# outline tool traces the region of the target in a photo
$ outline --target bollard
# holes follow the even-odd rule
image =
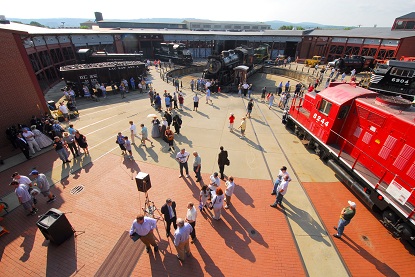
[[[298,69],[298,65],[297,63],[296,70],[297,72]]]
[[[181,80],[180,83],[180,87],[183,88],[183,84]]]
[[[169,83],[169,77],[166,78],[167,84]]]

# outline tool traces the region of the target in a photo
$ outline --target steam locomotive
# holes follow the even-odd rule
[[[390,60],[383,64],[378,64],[374,70],[370,80],[369,89],[376,91],[383,94],[390,95],[400,95],[406,98],[411,98],[412,100],[415,95],[415,62],[405,61]]]
[[[415,247],[415,135],[415,123],[415,108],[411,106],[411,102],[400,97],[393,97],[380,94],[351,84],[339,83],[332,83],[328,88],[317,94],[314,92],[308,93],[302,98],[293,98],[286,119],[287,126],[293,129],[296,134],[307,142],[309,147],[313,149],[335,172],[338,177],[371,209],[382,212],[382,223],[391,231],[394,236],[407,241]]]
[[[159,47],[155,48],[154,53],[154,55],[155,59],[159,59],[159,60],[168,62],[171,61],[176,64],[185,65],[191,65],[193,62],[192,56],[190,50],[188,50],[185,44],[181,43],[160,43]]]
[[[242,46],[231,50],[222,51],[220,55],[215,55],[209,56],[207,62],[206,67],[203,73],[203,78],[208,79],[213,79],[218,80],[220,85],[227,85],[235,81],[235,75],[234,68],[240,65],[244,65],[252,69],[254,62],[254,49]]]
[[[80,63],[93,63],[110,62],[133,61],[143,61],[143,54],[141,53],[130,54],[120,53],[109,53],[101,51],[95,52],[93,50],[89,49],[79,49],[77,52],[78,58]]]

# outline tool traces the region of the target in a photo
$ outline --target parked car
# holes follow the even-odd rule
[[[310,59],[306,59],[305,62],[305,64],[306,66],[315,67],[315,66],[320,64],[322,61],[322,57],[320,56],[314,56]]]

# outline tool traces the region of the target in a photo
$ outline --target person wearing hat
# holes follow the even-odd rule
[[[170,235],[171,223],[173,223],[174,230],[175,229],[177,229],[176,219],[177,220],[176,214],[177,216],[176,209],[176,203],[169,198],[165,200],[167,201],[166,202],[161,208],[161,212],[164,216],[164,217],[166,224],[166,236],[169,237]]]
[[[278,187],[278,186],[281,182],[284,175],[287,175],[288,177],[288,182],[292,181],[287,171],[287,167],[286,166],[282,166],[280,170],[276,180],[274,184],[273,189],[271,193],[271,195],[276,195],[276,191]]]
[[[18,172],[14,172],[11,177],[12,177],[13,181],[17,181],[19,184],[23,184],[25,188],[31,196],[32,195],[33,185],[33,184],[29,177],[22,175],[21,176]],[[37,204],[37,201],[35,197],[33,195],[33,200],[34,204]]]
[[[49,200],[47,200],[47,203],[50,203],[56,200],[56,196],[50,192],[50,185],[48,181],[46,176],[42,173],[40,173],[36,170],[32,170],[29,175],[35,176],[34,177],[34,181],[42,194],[44,196],[49,198]]]
[[[14,187],[16,195],[18,198],[19,203],[22,204],[25,210],[29,211],[28,215],[26,216],[35,215],[38,210],[33,202],[32,198],[25,186],[24,184],[19,184],[19,182],[17,181],[12,181],[9,185]]]
[[[342,209],[340,216],[339,222],[337,227],[333,227],[337,232],[337,233],[332,235],[336,238],[341,238],[342,235],[344,231],[345,226],[346,226],[350,223],[351,219],[355,216],[356,212],[356,203],[352,201],[349,200],[348,202],[349,206]]]
[[[233,128],[235,117],[233,113],[230,113],[229,122],[229,126],[230,132],[234,132],[233,131],[234,128]]]

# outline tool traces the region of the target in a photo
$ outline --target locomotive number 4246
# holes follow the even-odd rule
[[[325,118],[321,118],[321,116],[317,115],[317,114],[316,112],[313,116],[313,117],[315,120],[323,125],[325,125],[327,128],[329,124],[329,121],[324,119]]]

